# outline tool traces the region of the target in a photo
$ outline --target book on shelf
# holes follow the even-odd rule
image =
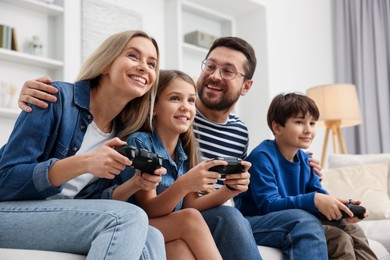
[[[3,48],[12,50],[17,51],[19,50],[16,37],[16,33],[15,28],[12,27],[7,25],[1,24],[0,25],[0,48]]]

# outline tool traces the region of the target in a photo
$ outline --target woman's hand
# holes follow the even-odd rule
[[[128,158],[120,154],[112,148],[126,144],[127,143],[116,137],[104,143],[101,147],[96,150],[92,152],[88,153],[86,160],[87,167],[87,171],[96,176],[100,178],[113,179],[117,175],[123,170],[125,169],[126,165],[130,166],[131,162]]]

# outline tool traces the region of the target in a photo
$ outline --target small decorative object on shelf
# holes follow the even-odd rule
[[[197,31],[193,31],[195,32],[192,32],[185,34],[184,41],[188,43],[193,44],[197,46],[206,48],[210,48],[212,44],[217,38],[216,36],[212,35],[203,32]]]
[[[0,107],[8,108],[12,108],[16,107],[17,102],[18,101],[14,100],[17,89],[16,85],[12,82],[7,83],[6,81],[1,81],[0,84]]]
[[[42,56],[43,52],[43,45],[41,41],[40,42],[40,37],[36,35],[35,34],[32,38],[32,41],[30,43],[30,48],[31,54],[39,56]]]

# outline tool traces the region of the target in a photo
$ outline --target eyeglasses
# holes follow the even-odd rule
[[[207,60],[202,61],[201,67],[202,71],[208,74],[213,74],[218,67],[220,67],[219,72],[221,77],[227,80],[232,80],[239,74],[244,77],[245,77],[245,74],[242,73],[237,71],[237,69],[232,65],[218,65],[214,62],[206,59]]]

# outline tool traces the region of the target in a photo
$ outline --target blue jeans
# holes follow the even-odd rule
[[[252,230],[248,222],[236,208],[229,206],[221,206],[201,212],[205,220],[209,227],[218,248],[224,260],[250,259],[251,260],[262,259],[259,252],[255,241],[252,234]]]
[[[311,214],[303,210],[297,209],[291,209],[269,213],[262,216],[258,216],[246,217],[252,227],[254,237],[258,245],[267,246],[281,249],[283,251],[284,259],[297,260],[313,259],[324,260],[328,259],[326,239],[323,228],[319,220]]]
[[[59,200],[23,201],[0,202],[0,247],[7,248],[30,249],[56,251],[86,255],[88,259],[165,259],[165,252],[164,241],[161,233],[148,225],[148,219],[144,211],[138,207],[129,203],[111,200],[94,200],[63,199]]]

